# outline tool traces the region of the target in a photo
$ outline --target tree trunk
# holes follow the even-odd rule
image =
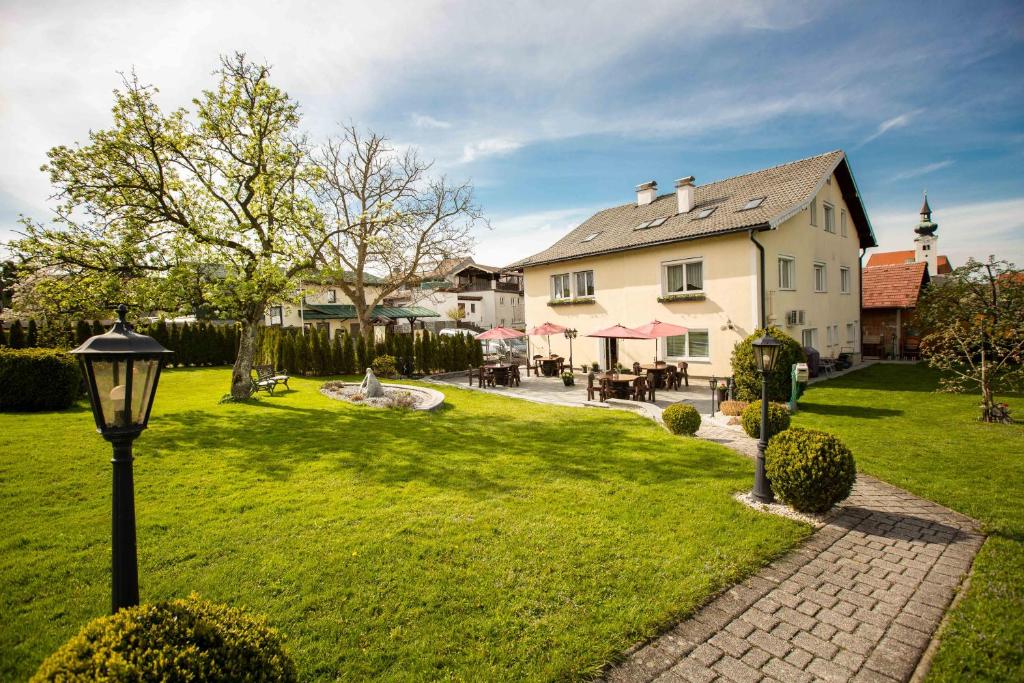
[[[991,388],[985,349],[982,347],[981,354],[980,381],[982,392],[982,421],[989,422],[994,422],[993,407],[993,394]]]
[[[231,395],[233,399],[240,400],[248,398],[251,394],[251,372],[255,350],[255,342],[260,319],[243,321],[238,350],[233,367],[231,385]]]

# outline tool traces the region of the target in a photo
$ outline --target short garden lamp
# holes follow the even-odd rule
[[[760,502],[769,503],[774,501],[774,496],[765,472],[765,451],[768,439],[768,405],[767,380],[769,373],[773,370],[781,348],[782,344],[768,333],[752,343],[756,363],[762,379],[761,407],[760,437],[758,442],[754,485],[752,493],[753,497]]]
[[[709,379],[709,383],[711,391],[711,411],[710,416],[713,417],[715,416],[715,401],[717,392],[718,378],[713,375]]]
[[[569,344],[569,364],[570,368],[574,368],[573,359],[572,340],[576,338],[578,334],[577,330],[573,328],[569,328],[564,331],[564,337],[568,340]]]
[[[172,353],[151,337],[134,332],[124,319],[128,309],[122,304],[118,309],[119,319],[107,333],[91,337],[70,353],[78,356],[84,373],[97,430],[113,446],[112,575],[112,611],[139,604],[137,572],[132,443],[147,426],[161,370],[167,356]]]

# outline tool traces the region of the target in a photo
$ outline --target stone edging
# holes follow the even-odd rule
[[[381,386],[387,388],[417,393],[425,396],[425,403],[414,408],[417,411],[433,411],[443,404],[445,397],[443,393],[437,390],[431,388],[392,383],[383,383],[382,381]]]

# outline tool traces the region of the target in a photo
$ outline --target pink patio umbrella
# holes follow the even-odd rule
[[[652,339],[651,336],[639,330],[625,327],[620,324],[602,329],[587,335],[589,337],[618,339]],[[616,360],[617,362],[617,350],[616,352]]]
[[[657,350],[658,348],[657,339],[665,337],[682,335],[688,332],[687,328],[655,320],[653,321],[637,328],[637,331],[643,332],[655,339],[655,355],[654,359],[657,363]]]
[[[534,328],[529,332],[529,336],[546,336],[547,340],[549,354],[551,354],[550,339],[550,334],[557,334],[562,333],[567,329],[563,326],[546,322],[541,325]]]
[[[516,338],[526,336],[525,333],[514,329],[501,326],[499,326],[483,332],[475,336],[476,339],[481,341],[494,340],[498,340]],[[511,363],[512,351],[510,347],[509,352],[509,358]]]

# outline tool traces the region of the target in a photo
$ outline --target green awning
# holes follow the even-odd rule
[[[355,306],[350,304],[306,304],[303,313],[303,320],[352,320],[357,318]],[[430,309],[416,306],[410,307],[395,307],[375,306],[371,313],[371,317],[376,318],[401,319],[435,317],[442,317],[439,313]]]

